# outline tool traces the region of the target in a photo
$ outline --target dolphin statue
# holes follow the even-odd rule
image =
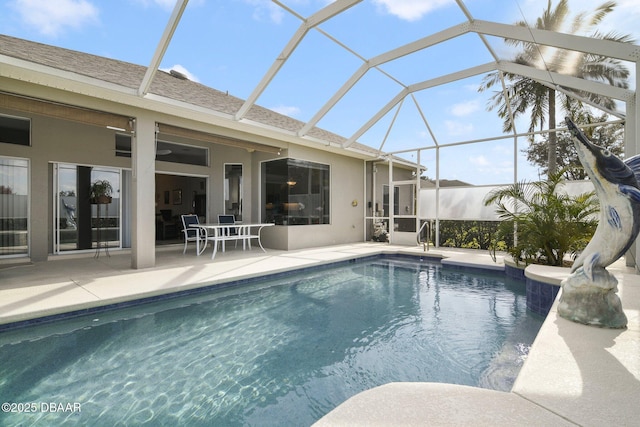
[[[595,267],[603,269],[621,257],[630,247],[637,237],[640,231],[640,154],[624,161],[613,155],[609,150],[591,143],[568,116],[565,120],[571,134],[581,162],[595,188],[596,195],[600,203],[600,213],[599,222],[593,237],[583,251],[574,262],[571,269],[572,273],[582,267],[585,274],[592,282]]]

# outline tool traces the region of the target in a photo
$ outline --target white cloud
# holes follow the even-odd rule
[[[173,11],[177,3],[177,0],[126,0],[134,2],[145,8],[159,7],[165,11],[169,12]],[[187,3],[189,8],[199,7],[205,5],[206,0],[191,0]]]
[[[497,155],[504,155],[513,156],[513,145],[496,144],[492,146],[491,151]]]
[[[472,114],[480,109],[480,103],[476,100],[470,100],[460,103],[456,104],[451,107],[451,112],[454,116],[459,117],[466,116]]]
[[[464,89],[471,92],[477,92],[480,85],[479,83],[474,83],[472,84],[466,84],[462,86],[463,88]]]
[[[474,157],[469,157],[469,162],[472,164],[476,166],[482,167],[486,167],[491,165],[490,161],[483,155],[479,155]]]
[[[173,7],[174,9],[176,3],[175,0],[153,0],[155,4],[159,5],[162,8],[166,10],[173,10]]]
[[[282,8],[273,3],[269,0],[242,0],[247,4],[254,7],[253,19],[260,21],[264,21],[266,16],[269,20],[277,24],[281,23],[284,16],[284,12]]]
[[[25,24],[36,29],[41,33],[48,36],[57,36],[69,28],[76,29],[98,21],[99,14],[98,10],[93,4],[86,0],[15,0],[12,5],[21,17]]]
[[[478,184],[483,183],[503,183],[510,182],[513,177],[513,162],[505,160],[499,161],[486,157],[485,155],[480,154],[475,156],[469,156],[467,160],[471,167],[466,169],[470,174],[462,174],[466,176],[462,180]]]
[[[415,21],[420,19],[429,12],[439,8],[453,4],[453,0],[373,0],[374,5],[375,4],[381,9],[390,14],[395,15],[401,19],[409,21]]]
[[[165,10],[171,11],[175,7],[176,1],[174,0],[134,0],[138,3],[145,7],[150,7],[154,5],[156,5],[160,7]]]
[[[298,107],[292,106],[285,106],[281,105],[279,106],[270,108],[271,110],[276,112],[290,117],[294,117],[300,114],[300,109]]]
[[[460,136],[472,134],[474,130],[473,124],[469,123],[463,123],[458,121],[446,120],[444,122],[447,132],[451,136]]]
[[[161,71],[164,71],[168,73],[172,70],[174,70],[186,75],[189,80],[200,83],[200,81],[198,78],[183,66],[179,64],[176,64],[169,68],[160,68]]]

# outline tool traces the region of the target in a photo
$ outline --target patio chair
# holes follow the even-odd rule
[[[178,224],[177,224],[172,215],[172,211],[169,209],[164,210],[160,210],[160,214],[157,218],[157,225],[160,231],[159,235],[160,239],[164,240],[170,238],[176,238],[178,234],[177,229]]]
[[[189,225],[195,224],[199,224],[199,220],[197,215],[191,215],[181,215],[181,218],[183,226],[182,233],[183,231],[185,242],[183,252],[185,255],[187,248],[188,242],[197,242],[204,239],[204,235],[201,235],[200,228],[194,228]]]
[[[235,215],[223,215],[218,215],[218,224],[228,224],[232,225],[236,223],[235,220]],[[233,227],[229,227],[222,231],[225,237],[233,236],[237,236],[238,232],[237,228]],[[222,239],[221,244],[224,252],[224,245],[226,240]],[[235,240],[235,247],[237,247],[237,240]]]

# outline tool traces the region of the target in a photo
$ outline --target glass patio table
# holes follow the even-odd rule
[[[198,228],[204,236],[204,244],[202,248],[200,243],[201,239],[197,239],[196,244],[197,256],[201,255],[205,250],[209,241],[213,242],[213,250],[211,260],[215,258],[217,251],[218,243],[220,243],[222,248],[222,252],[225,252],[225,243],[228,241],[242,241],[244,251],[248,245],[251,250],[251,240],[255,239],[263,252],[266,252],[261,242],[261,230],[265,227],[276,225],[272,223],[237,223],[231,224],[209,223],[202,223],[200,224],[190,224],[189,227],[194,228]]]

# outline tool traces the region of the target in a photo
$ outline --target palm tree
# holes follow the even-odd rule
[[[486,206],[496,204],[496,212],[501,220],[499,234],[506,237],[516,229],[516,237],[507,250],[516,262],[522,261],[526,264],[533,263],[555,266],[563,266],[565,255],[574,255],[584,249],[595,231],[598,222],[596,214],[599,210],[599,203],[593,191],[573,196],[562,190],[564,170],[548,176],[547,180],[532,182],[518,182],[506,187],[500,187],[488,194],[484,202]]]
[[[526,77],[509,73],[496,72],[486,75],[479,89],[480,92],[490,89],[504,78],[508,96],[505,100],[505,92],[501,90],[492,95],[488,111],[497,107],[499,117],[503,119],[503,132],[513,132],[513,123],[510,116],[510,110],[515,117],[530,112],[529,132],[533,132],[538,126],[543,130],[546,120],[550,129],[556,129],[556,97],[558,93],[553,88]],[[512,39],[505,39],[506,43],[524,49],[515,56],[514,62],[525,65],[586,79],[605,82],[617,87],[628,88],[629,71],[621,61],[599,55],[565,50]],[[583,12],[576,15],[568,32],[572,34],[584,34],[591,32],[590,37],[620,42],[633,42],[631,36],[612,33],[602,34],[593,29],[616,7],[615,1],[607,1],[590,13]],[[569,13],[568,0],[561,0],[553,10],[551,0],[548,0],[548,4],[541,17],[537,19],[534,28],[559,32],[566,27],[565,21]],[[550,132],[548,139],[548,175],[554,175],[557,169],[556,160],[556,132]],[[609,110],[615,110],[615,100],[590,93],[577,93],[581,96]],[[580,102],[560,92],[561,104],[565,109],[573,107]],[[515,25],[531,27],[526,21],[519,21]]]

